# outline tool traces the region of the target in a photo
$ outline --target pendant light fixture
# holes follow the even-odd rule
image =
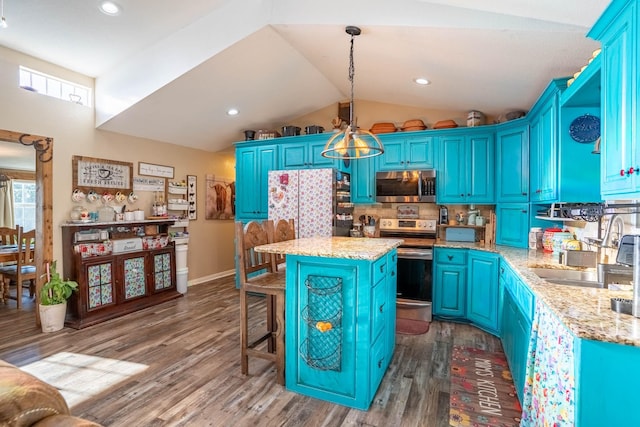
[[[350,111],[349,123],[346,129],[335,134],[330,138],[321,154],[323,157],[343,159],[359,159],[373,157],[384,153],[384,149],[380,140],[373,133],[358,128],[354,119],[354,59],[353,55],[354,37],[361,34],[360,28],[353,26],[347,26],[345,30],[351,37],[350,43],[349,66],[349,77],[351,92],[349,112]]]
[[[4,0],[0,0],[0,17],[1,15],[0,24],[0,28],[7,28],[8,26],[6,19],[4,15]]]

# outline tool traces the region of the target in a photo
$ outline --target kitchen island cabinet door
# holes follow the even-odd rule
[[[529,202],[529,125],[520,119],[513,123],[509,123],[499,130],[496,135],[496,171],[497,175],[496,182],[497,191],[496,198],[497,203]]]
[[[471,250],[468,256],[468,277],[466,303],[466,316],[473,324],[491,333],[496,334],[498,330],[498,269],[499,255],[492,253]]]
[[[395,294],[388,289],[396,281],[387,277],[396,270],[388,265],[397,252],[393,250],[374,261],[306,256],[287,255],[286,320],[286,389],[302,394],[366,411],[370,405],[393,355],[394,341],[389,339],[391,329],[395,334]]]
[[[236,217],[243,220],[254,219],[266,219],[268,214],[268,171],[278,169],[278,146],[270,144],[268,145],[250,146],[241,146],[236,149],[236,186],[237,190],[236,205]]]

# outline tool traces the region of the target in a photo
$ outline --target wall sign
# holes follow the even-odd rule
[[[193,220],[197,219],[197,177],[194,175],[187,175],[187,187],[188,185],[187,191],[189,207],[188,210],[188,216],[189,220]]]
[[[141,175],[153,176],[167,178],[174,178],[174,168],[170,166],[166,166],[147,163],[143,162],[139,162],[138,174]]]
[[[99,189],[107,191],[112,191],[131,190],[133,178],[133,164],[128,162],[124,162],[80,156],[72,156],[73,183],[73,187],[80,190],[87,192],[93,189]]]
[[[165,191],[165,178],[155,178],[141,177],[137,176],[133,178],[133,189],[136,191]]]

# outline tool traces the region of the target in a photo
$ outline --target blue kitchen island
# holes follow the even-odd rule
[[[285,380],[287,389],[309,396],[358,409],[368,410],[393,355],[395,344],[396,248],[402,243],[402,239],[377,239],[338,237],[317,237],[300,239],[259,246],[256,251],[286,254],[285,341]]]

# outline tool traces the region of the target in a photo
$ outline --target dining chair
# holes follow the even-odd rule
[[[17,245],[18,240],[20,231],[20,225],[13,228],[9,227],[0,227],[0,246],[13,245]],[[9,288],[5,289],[4,282],[4,277],[0,271],[0,302],[5,303],[5,290],[7,293]],[[0,268],[6,266],[15,265],[16,261],[7,261],[0,263]]]
[[[294,219],[284,220],[286,219],[281,219],[275,224],[271,221],[266,221],[269,233],[272,237],[271,241],[274,243],[290,240],[294,240],[296,238],[295,233],[295,226]],[[283,254],[273,254],[276,270],[281,270],[285,268],[286,264],[286,256]]]
[[[35,262],[35,241],[36,233],[35,229],[24,233],[19,226],[17,261],[15,265],[6,266],[0,267],[0,273],[2,276],[5,288],[4,292],[10,299],[14,299],[9,295],[9,287],[12,280],[16,283],[16,296],[17,308],[20,309],[22,304],[22,293],[23,283],[28,280],[29,284],[30,297],[33,297],[35,293],[36,267]]]
[[[274,362],[276,367],[276,379],[279,384],[284,385],[284,308],[285,286],[285,273],[276,269],[272,254],[255,252],[255,247],[260,245],[267,244],[271,241],[268,231],[268,224],[251,221],[245,225],[237,221],[235,225],[236,245],[236,254],[239,267],[240,301],[241,373],[248,376],[248,367],[249,357],[257,357]],[[265,295],[266,308],[266,332],[261,332],[259,338],[249,337],[250,312],[247,297],[249,293]],[[252,325],[257,322],[253,320]]]

